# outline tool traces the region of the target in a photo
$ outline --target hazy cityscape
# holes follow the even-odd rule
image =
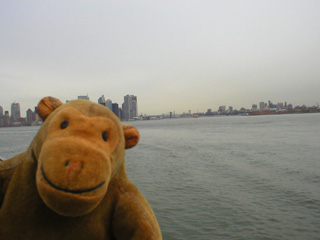
[[[242,108],[238,110],[233,108],[233,106],[220,106],[216,111],[210,108],[205,112],[192,112],[191,110],[181,113],[177,113],[174,111],[164,114],[155,115],[139,114],[138,111],[138,103],[137,96],[129,95],[124,96],[124,101],[121,106],[109,99],[106,100],[105,96],[103,94],[96,102],[106,107],[112,111],[120,120],[124,121],[147,120],[154,120],[172,118],[191,117],[196,118],[206,116],[230,116],[236,115],[245,116],[260,115],[281,114],[304,113],[313,113],[320,112],[319,104],[312,106],[300,105],[302,106],[294,106],[290,103],[285,102],[276,103],[276,104],[269,100],[268,102],[259,102],[259,104],[252,104],[251,108]],[[21,117],[20,103],[13,102],[11,105],[11,112],[4,110],[0,104],[0,127],[31,126],[40,125],[43,123],[37,113],[37,107],[34,107],[33,111],[30,107],[26,112],[26,117]],[[78,99],[91,100],[87,94],[86,96],[78,96]]]

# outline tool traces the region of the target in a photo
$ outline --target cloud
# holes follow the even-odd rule
[[[3,93],[0,104],[5,108],[9,108],[12,101],[17,100],[24,109],[34,106],[43,96],[50,95],[58,97],[63,101],[87,94],[95,102],[102,94],[121,105],[125,94],[133,94],[138,96],[139,112],[154,114],[172,111],[176,112],[216,109],[221,105],[231,105],[237,108],[250,106],[261,101],[289,101],[295,104],[313,105],[318,101],[320,53],[320,16],[317,11],[320,3],[313,1],[282,1],[278,2],[262,1],[187,1],[141,1],[137,2],[69,1],[63,3],[42,1],[12,1],[0,3],[0,27],[2,35],[0,39],[0,80]]]

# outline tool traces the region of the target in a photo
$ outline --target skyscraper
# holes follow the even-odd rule
[[[264,110],[266,107],[266,106],[265,102],[260,102],[259,105],[260,110]]]
[[[103,95],[98,99],[98,103],[104,106],[106,106],[106,103],[104,95]]]
[[[26,119],[27,123],[31,123],[35,121],[36,120],[35,113],[29,108],[26,112]]]
[[[21,116],[20,111],[20,104],[18,103],[12,103],[11,106],[11,117],[13,122],[18,122]]]
[[[1,105],[0,108],[0,116],[3,116],[3,109]]]
[[[138,116],[138,112],[137,97],[133,95],[126,95],[125,97],[124,95],[123,111],[124,115],[124,119],[126,120],[131,119]]]
[[[226,112],[226,106],[219,106],[218,112],[222,113]]]
[[[258,108],[257,104],[252,104],[252,109],[250,110],[255,111],[259,110],[258,109]]]
[[[109,98],[106,102],[106,105],[105,105],[108,109],[112,111],[112,102]]]
[[[112,106],[112,110],[114,114],[120,118],[119,109],[119,108],[117,103],[113,103]]]

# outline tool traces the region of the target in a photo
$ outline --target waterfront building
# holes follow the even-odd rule
[[[229,106],[228,110],[230,114],[231,113],[233,112],[233,106]]]
[[[221,113],[225,113],[226,111],[226,106],[219,106],[218,112]]]
[[[122,106],[123,111],[124,115],[124,119],[126,120],[131,119],[138,116],[138,112],[137,97],[133,95],[127,95],[125,96],[124,97],[124,102]]]
[[[21,117],[20,109],[20,105],[19,103],[15,103],[15,102],[11,104],[11,118],[13,122],[18,122]]]
[[[120,118],[119,111],[119,107],[117,103],[113,103],[112,106],[112,112],[117,116]]]
[[[89,100],[88,94],[85,96],[78,96],[78,100],[79,99]]]
[[[259,104],[259,108],[260,110],[264,110],[267,106],[266,106],[265,102],[260,102]]]
[[[104,95],[103,95],[98,99],[98,103],[104,106],[106,106],[106,101]]]
[[[275,109],[277,107],[275,103],[274,105],[269,99],[268,106],[268,108],[271,109]]]
[[[257,104],[253,104],[252,107],[251,111],[252,110],[253,111],[257,111],[258,109]]]
[[[38,113],[38,109],[36,105],[34,112],[35,114],[35,122],[41,122],[42,120],[40,117]]]
[[[2,116],[0,116],[0,127],[7,127],[11,125],[11,119],[9,115],[9,112],[7,111],[4,112],[6,113]]]
[[[29,123],[33,123],[36,119],[36,114],[29,108],[26,112],[26,122]]]
[[[3,116],[3,109],[1,105],[0,108],[0,116]]]
[[[283,109],[284,108],[284,104],[282,103],[277,103],[277,109]]]
[[[122,121],[124,118],[124,116],[122,108],[119,108],[119,117]]]
[[[109,98],[108,100],[106,100],[105,106],[110,110],[112,111],[112,102]]]

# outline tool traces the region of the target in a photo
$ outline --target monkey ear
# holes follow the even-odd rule
[[[123,125],[123,130],[125,138],[125,149],[128,149],[132,148],[138,144],[140,137],[140,135],[137,129],[134,127],[130,125]]]
[[[45,120],[52,112],[63,104],[60,100],[53,97],[44,97],[38,104],[38,108],[37,106],[38,113],[42,120],[45,121]]]

